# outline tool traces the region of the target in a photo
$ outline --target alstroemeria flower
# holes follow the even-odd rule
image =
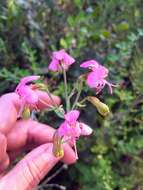
[[[82,135],[86,136],[91,134],[92,133],[92,129],[87,125],[83,123],[77,121],[80,113],[78,110],[73,110],[69,112],[64,115],[65,120],[60,126],[58,130],[58,134],[62,139],[63,137],[64,141],[70,141],[73,145],[75,149],[76,156],[78,159],[76,144],[76,140]]]
[[[107,84],[109,88],[110,93],[112,94],[112,86],[116,86],[109,82],[105,79],[108,75],[109,72],[107,68],[101,65],[97,62],[93,60],[89,61],[87,61],[81,64],[80,67],[87,68],[91,69],[92,70],[87,76],[86,82],[87,84],[90,88],[95,88],[96,90],[97,95],[104,87]]]
[[[28,76],[23,78],[22,78],[20,82],[16,88],[15,92],[18,94],[22,101],[22,105],[20,113],[21,112],[22,112],[24,108],[24,106],[35,106],[35,105],[38,101],[38,96],[34,90],[32,89],[30,85],[28,85],[28,83],[39,79],[41,77],[39,76]]]
[[[65,53],[67,52],[63,49],[58,51],[53,52],[52,59],[52,60],[48,67],[50,69],[48,70],[55,71],[60,71],[62,70],[62,66],[66,71],[68,69],[70,65],[72,65],[75,61],[74,57],[73,59],[68,53]]]

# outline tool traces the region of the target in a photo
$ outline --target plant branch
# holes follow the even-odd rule
[[[78,101],[80,97],[82,89],[83,83],[82,79],[79,84],[79,87],[78,92],[72,107],[72,110],[75,108]]]
[[[55,187],[61,190],[66,190],[66,187],[62,185],[56,184],[47,184],[43,187]]]
[[[57,108],[57,106],[54,101],[54,99],[53,99],[51,94],[48,88],[47,87],[46,91],[53,105]]]
[[[68,92],[67,79],[66,71],[62,66],[63,74],[64,81],[65,93],[66,107],[66,108],[67,113],[70,109],[70,105],[68,96]]]
[[[42,184],[38,186],[37,190],[40,189],[42,189],[42,187],[57,187],[62,190],[65,190],[67,188],[63,186],[62,185],[54,184],[48,184],[49,180],[50,181],[58,175],[62,170],[65,170],[69,167],[65,164],[63,164],[56,172],[45,180],[44,180]]]

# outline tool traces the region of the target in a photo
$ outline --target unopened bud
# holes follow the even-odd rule
[[[55,157],[63,157],[64,155],[64,151],[62,145],[62,138],[58,135],[57,131],[56,131],[53,137],[53,153]]]
[[[31,114],[30,109],[28,106],[25,106],[22,113],[22,118],[25,119],[29,119]]]
[[[105,117],[109,115],[110,111],[108,106],[100,101],[99,99],[93,96],[89,96],[88,95],[87,100],[93,104],[97,109],[100,114]]]

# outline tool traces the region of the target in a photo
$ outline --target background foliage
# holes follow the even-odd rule
[[[120,84],[120,87],[115,89],[112,97],[105,90],[104,94],[100,94],[99,98],[109,105],[113,115],[108,118],[104,119],[96,113],[96,109],[88,105],[87,111],[82,112],[83,118],[80,118],[92,126],[95,132],[92,138],[79,141],[80,158],[78,163],[68,169],[62,176],[58,176],[54,181],[67,186],[68,189],[77,190],[132,190],[143,190],[143,105],[143,54],[142,56],[143,46],[142,42],[143,36],[142,20],[143,18],[142,11],[143,5],[141,0],[72,0],[8,0],[6,1],[0,0],[0,94],[14,90],[19,79],[23,76],[31,74],[44,74],[46,82],[48,79],[53,84],[51,90],[57,94],[63,93],[63,86],[62,82],[57,88],[55,81],[47,71],[47,66],[49,62],[52,51],[64,48],[70,52],[78,61],[76,65],[70,69],[69,78],[71,83],[82,72],[78,67],[80,62],[89,58],[96,59],[110,69],[110,79]],[[49,116],[47,121],[47,113],[39,116],[40,120],[46,123],[50,123],[54,125],[53,119]],[[54,76],[59,82],[62,76]],[[86,93],[86,87],[83,92]]]

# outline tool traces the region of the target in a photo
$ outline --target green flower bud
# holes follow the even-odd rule
[[[58,134],[56,131],[53,137],[53,153],[55,157],[63,157],[64,155],[64,151],[62,145],[62,139]]]
[[[101,102],[98,98],[92,96],[88,96],[87,99],[87,100],[95,106],[100,114],[105,117],[109,115],[110,113],[109,107],[105,104]]]

